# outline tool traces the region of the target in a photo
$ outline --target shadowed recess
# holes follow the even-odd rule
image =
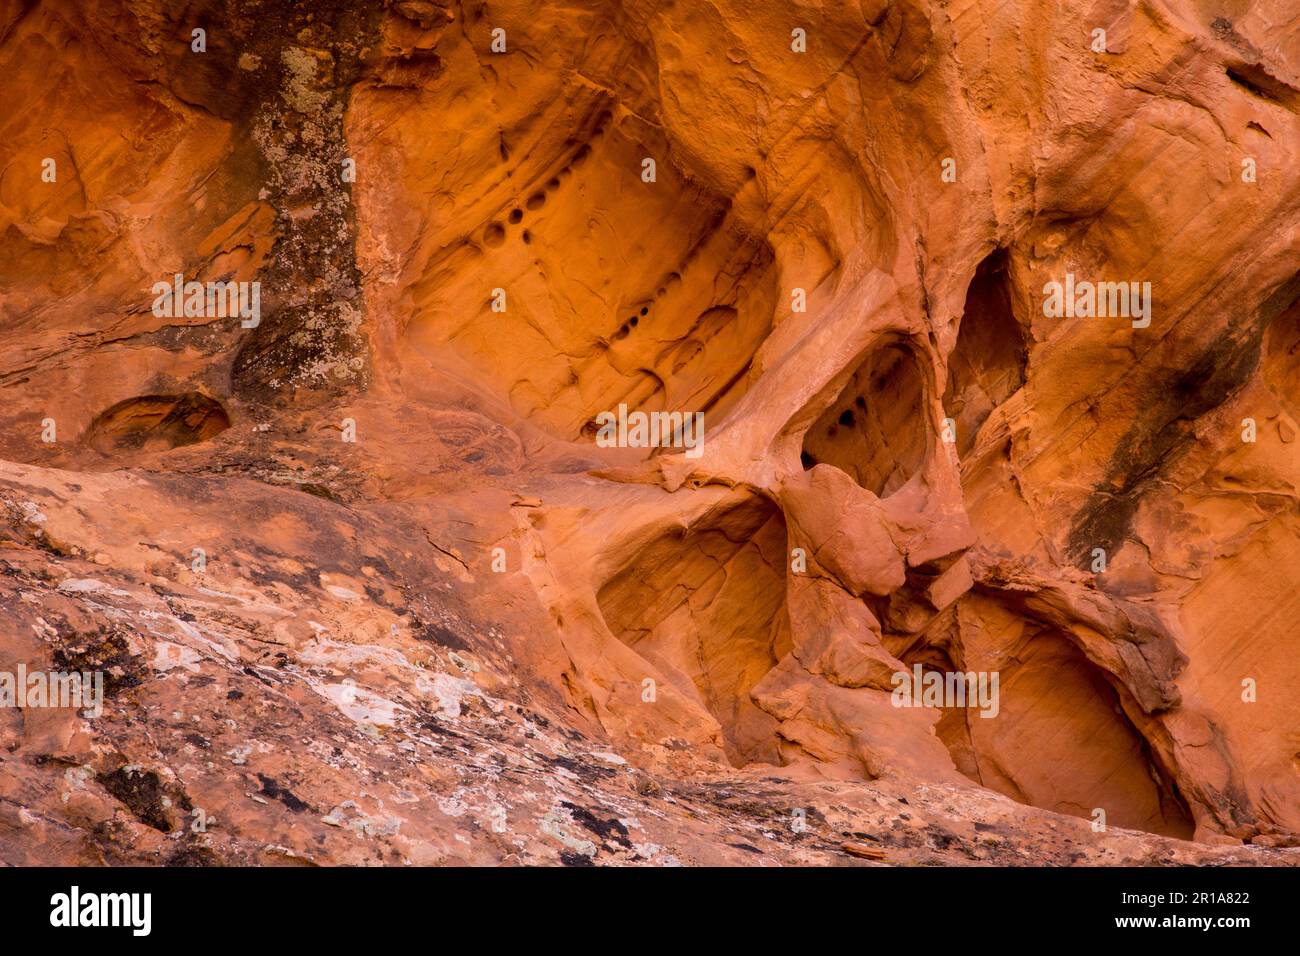
[[[101,453],[110,454],[127,451],[158,451],[199,443],[210,439],[230,426],[229,416],[218,401],[200,393],[189,392],[175,395],[149,395],[130,398],[114,405],[97,415],[86,433],[86,442]]]
[[[789,631],[785,613],[784,559],[787,533],[781,512],[766,499],[753,498],[701,520],[683,532],[668,533],[650,542],[617,574],[598,591],[598,603],[608,626],[622,641],[655,666],[676,689],[699,702],[722,726],[728,760],[738,767],[750,762],[778,763],[774,720],[753,704],[749,692],[788,649]]]
[[[928,436],[923,398],[924,391],[921,373],[910,351],[893,344],[874,352],[859,368],[834,403],[818,419],[806,434],[801,457],[806,470],[820,463],[832,465],[849,474],[860,486],[884,498],[900,488],[920,468],[925,458]]]
[[[996,711],[986,718],[975,700],[944,708],[934,731],[949,751],[958,770],[973,781],[1022,803],[1092,821],[1101,808],[1107,824],[1189,839],[1194,823],[1184,800],[1143,737],[1126,716],[1117,693],[1102,669],[1091,663],[1063,632],[1022,618],[983,595],[971,595],[961,603],[957,640],[946,647],[924,642],[901,654],[905,664],[944,674],[976,667],[971,660],[988,661],[995,652],[1000,682]],[[1046,762],[1041,757],[1044,747],[1057,757]]]
[[[978,267],[969,287],[956,345],[949,361],[949,375],[943,401],[946,416],[954,420],[958,453],[964,455],[974,444],[979,430],[992,411],[1018,390],[1025,382],[1027,349],[1023,333],[1012,312],[1012,297],[1007,275],[1007,257],[1003,249],[989,255]]]

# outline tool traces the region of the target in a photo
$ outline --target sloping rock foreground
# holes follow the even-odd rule
[[[15,91],[0,118],[0,697],[8,674],[97,673],[101,707],[0,706],[0,858],[9,863],[972,863],[1297,863],[1300,811],[1298,391],[1300,384],[1300,25],[1286,3],[1100,2],[1066,11],[1025,3],[876,0],[802,7],[732,3],[433,4],[77,3],[0,4],[0,62]],[[663,433],[642,428],[651,413],[677,416]]]

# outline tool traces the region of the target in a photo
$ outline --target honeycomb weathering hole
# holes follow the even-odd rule
[[[518,412],[565,442],[591,440],[595,416],[626,404],[631,411],[706,412],[717,422],[748,389],[752,359],[771,331],[779,297],[775,254],[766,236],[750,230],[731,213],[731,200],[663,159],[671,150],[660,132],[634,121],[618,124],[607,111],[591,122],[577,122],[569,137],[510,166],[510,176],[522,186],[497,209],[488,228],[433,258],[413,292],[417,317],[404,332],[415,351],[441,359],[450,354],[473,365],[484,382],[504,395]],[[628,169],[639,170],[645,156],[660,156],[656,182],[628,186]],[[465,301],[483,301],[491,322],[466,316]],[[500,287],[506,296],[496,313],[484,290]],[[561,172],[543,181],[559,165]]]
[[[222,405],[214,399],[196,391],[174,395],[150,395],[134,397],[117,403],[96,416],[87,432],[88,445],[106,455],[124,451],[159,451],[199,443],[210,439],[230,426],[230,419]]]
[[[681,692],[697,700],[721,724],[727,757],[736,767],[752,762],[779,763],[775,720],[752,703],[750,691],[788,649],[789,632],[785,609],[785,569],[786,529],[780,510],[765,499],[755,498],[711,514],[682,533],[666,534],[652,541],[598,591],[599,607],[612,633],[652,664]]]
[[[806,470],[818,464],[829,464],[849,474],[858,484],[883,498],[894,492],[919,470],[925,459],[929,436],[924,400],[925,391],[921,372],[912,353],[899,345],[889,345],[873,353],[854,374],[835,402],[819,417],[805,435],[801,459]]]

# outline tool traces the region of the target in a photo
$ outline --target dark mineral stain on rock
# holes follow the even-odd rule
[[[143,823],[161,832],[170,833],[174,826],[169,818],[163,801],[165,794],[158,775],[152,771],[123,766],[111,772],[98,774],[95,780],[124,805]],[[191,808],[188,800],[180,800],[179,804],[187,811]]]
[[[233,391],[247,401],[275,404],[309,402],[365,387],[369,374],[367,345],[360,331],[363,307],[360,272],[355,261],[356,221],[352,198],[352,178],[345,174],[351,151],[344,134],[343,119],[353,88],[373,52],[382,6],[324,0],[313,4],[237,5],[232,17],[258,26],[240,41],[239,63],[257,66],[226,77],[239,85],[245,136],[256,152],[260,194],[275,208],[276,240],[269,260],[257,276],[262,285],[263,315],[242,341],[231,371]]]
[[[277,782],[274,778],[259,773],[258,778],[261,784],[263,794],[279,801],[296,813],[304,812],[312,809],[310,805],[300,799],[288,789]]]
[[[1112,555],[1128,534],[1135,514],[1150,482],[1158,479],[1194,440],[1193,429],[1198,418],[1222,404],[1251,377],[1259,362],[1265,321],[1225,329],[1205,346],[1192,366],[1169,372],[1148,391],[1151,401],[1119,442],[1105,478],[1076,515],[1069,539],[1069,552],[1076,561],[1084,561],[1096,547]]]

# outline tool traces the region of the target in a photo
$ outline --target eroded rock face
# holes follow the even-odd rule
[[[864,0],[797,8],[747,3],[325,3],[49,3],[0,6],[0,61],[16,92],[0,121],[0,669],[101,671],[103,712],[1,707],[0,843],[6,863],[832,862],[868,840],[884,862],[1296,862],[1300,809],[1297,399],[1300,382],[1300,32],[1287,2],[1098,4],[1045,16],[1031,3]],[[933,700],[901,694],[901,676],[951,689]],[[1054,282],[1071,293],[1066,311],[1048,305]]]

